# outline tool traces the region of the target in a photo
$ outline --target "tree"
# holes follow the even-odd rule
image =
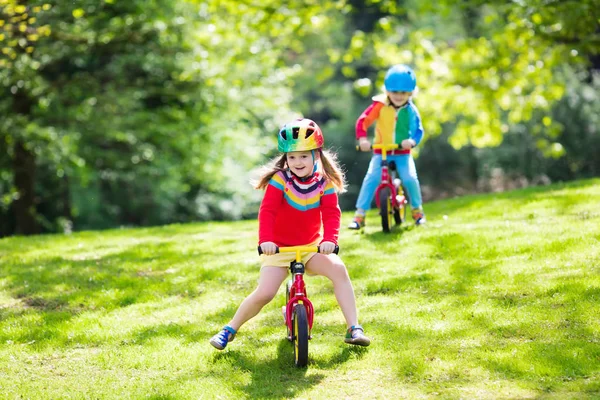
[[[561,2],[536,0],[515,2],[384,0],[362,2],[353,0],[319,1],[184,0],[43,2],[0,0],[0,145],[0,204],[0,234],[48,231],[128,225],[151,225],[195,219],[229,219],[255,215],[259,195],[248,183],[252,170],[275,152],[275,133],[280,125],[301,113],[314,119],[325,128],[328,144],[340,152],[344,165],[357,161],[352,133],[355,118],[381,86],[385,70],[394,63],[407,62],[417,69],[420,91],[415,99],[423,115],[428,138],[443,134],[455,148],[496,146],[506,137],[525,130],[541,154],[556,156],[576,147],[564,145],[564,122],[551,108],[565,93],[564,77],[557,72],[564,63],[578,72],[584,65],[593,69],[598,56],[598,1],[583,0],[570,7]],[[355,188],[360,173],[348,171]]]
[[[2,57],[0,61],[0,91],[0,113],[5,116],[0,123],[0,141],[6,149],[4,157],[8,156],[10,161],[2,163],[13,171],[13,181],[14,187],[3,200],[4,204],[14,201],[15,232],[24,234],[37,233],[39,229],[34,206],[35,195],[34,186],[36,171],[34,145],[44,141],[44,132],[35,132],[29,119],[35,105],[35,96],[32,92],[33,88],[39,81],[35,79],[35,71],[40,65],[32,55],[38,40],[50,33],[48,26],[37,24],[37,16],[51,7],[47,4],[32,7],[28,7],[15,0],[1,0],[0,5],[0,44],[2,44]]]
[[[335,142],[340,145],[343,164],[349,166],[350,198],[353,189],[358,187],[364,171],[359,167],[352,138],[356,118],[362,109],[368,105],[371,96],[381,90],[384,72],[394,63],[408,63],[417,70],[419,91],[414,98],[423,116],[428,140],[440,134],[457,150],[463,147],[471,159],[464,162],[469,176],[477,181],[477,148],[498,146],[508,136],[526,129],[527,141],[536,147],[527,151],[549,157],[559,157],[563,147],[560,142],[565,128],[559,119],[554,119],[553,106],[565,95],[565,78],[560,72],[563,65],[583,66],[598,53],[598,1],[584,1],[576,6],[571,2],[527,1],[523,2],[455,1],[428,2],[407,0],[400,2],[393,1],[347,2],[350,9],[330,27],[321,40],[330,58],[313,68],[322,72],[303,79],[302,83],[314,88],[302,109],[307,115],[323,115],[323,109],[327,110],[328,130],[344,136]],[[318,45],[317,50],[306,54],[304,60],[318,60],[323,51]],[[335,35],[340,29],[348,32],[347,38]],[[353,82],[353,91],[349,91],[347,82]],[[353,202],[352,197],[345,202],[349,208]]]
[[[49,36],[37,43],[35,49],[6,63],[1,73],[4,93],[18,89],[15,96],[2,96],[1,105],[6,115],[0,135],[3,142],[12,145],[20,140],[22,146],[0,157],[4,177],[29,177],[27,184],[1,185],[10,193],[2,198],[5,215],[17,215],[14,231],[25,234],[53,230],[74,220],[77,228],[109,227],[123,224],[146,225],[201,218],[236,218],[248,212],[243,206],[255,199],[247,179],[247,171],[264,160],[265,149],[273,147],[274,133],[281,123],[294,115],[288,107],[290,92],[284,83],[293,70],[282,65],[282,54],[300,43],[296,36],[312,28],[309,19],[320,11],[319,5],[264,3],[259,6],[231,1],[194,2],[142,1],[120,2],[109,0],[100,3],[89,0],[43,7],[31,27],[45,28]],[[27,100],[20,114],[14,111],[20,97]],[[32,224],[25,224],[21,215],[27,215]],[[35,6],[23,6],[27,12]],[[20,169],[13,165],[19,159]]]

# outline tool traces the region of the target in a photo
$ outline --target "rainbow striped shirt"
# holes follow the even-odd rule
[[[259,212],[259,244],[268,241],[274,242],[280,246],[287,246],[306,245],[316,242],[321,237],[323,241],[330,241],[336,244],[339,233],[341,212],[338,203],[338,197],[333,185],[318,173],[303,181],[287,170],[277,172],[271,179],[265,193]]]

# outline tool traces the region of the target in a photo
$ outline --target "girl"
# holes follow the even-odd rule
[[[278,150],[283,153],[264,174],[255,187],[266,191],[259,212],[259,244],[263,253],[258,286],[240,305],[232,320],[218,333],[210,339],[211,345],[220,350],[224,349],[244,323],[253,317],[273,299],[282,283],[288,275],[288,266],[295,257],[294,253],[275,253],[277,246],[320,245],[321,253],[303,253],[302,258],[307,273],[325,276],[332,281],[335,295],[347,324],[345,343],[368,346],[370,341],[359,324],[353,288],[345,265],[337,255],[332,254],[337,243],[341,214],[336,191],[343,192],[345,188],[344,176],[333,155],[322,148],[324,141],[322,131],[316,123],[309,119],[297,119],[283,126],[278,135]]]

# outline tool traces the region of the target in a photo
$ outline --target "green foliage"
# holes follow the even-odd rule
[[[377,73],[364,76],[348,73],[352,77],[371,80],[375,93],[381,86],[383,74],[391,64],[406,63],[414,66],[418,77],[419,92],[416,97],[423,115],[425,127],[429,135],[441,134],[443,124],[451,123],[456,126],[449,140],[456,149],[470,143],[478,147],[498,145],[511,125],[530,120],[535,111],[547,111],[564,93],[563,83],[556,74],[556,68],[570,58],[574,63],[580,61],[574,48],[556,41],[549,47],[549,38],[538,34],[539,29],[523,16],[523,8],[517,4],[511,6],[490,4],[485,7],[472,6],[471,12],[451,10],[457,3],[449,2],[444,14],[424,7],[420,4],[407,5],[423,13],[408,13],[408,25],[402,22],[405,17],[391,13],[374,26],[373,32],[367,36],[361,31],[356,32],[349,46],[346,60],[352,65],[357,53],[363,56],[361,63],[370,63],[380,69]],[[429,12],[436,12],[439,25],[424,29],[409,29],[422,26],[421,18],[429,26]],[[466,33],[452,28],[458,25],[456,18],[465,18]],[[551,119],[544,126],[554,128]]]
[[[7,238],[0,240],[0,389],[4,397],[129,399],[146,398],[340,398],[472,398],[560,398],[595,399],[599,391],[600,287],[597,244],[600,239],[600,179],[497,194],[465,197],[428,204],[429,227],[397,230],[388,235],[368,224],[364,235],[343,230],[340,241],[341,253],[355,288],[360,321],[373,342],[369,348],[353,348],[343,343],[345,325],[329,279],[306,276],[308,292],[316,311],[308,369],[296,369],[281,317],[282,292],[243,328],[223,353],[213,349],[207,341],[231,318],[240,302],[254,289],[260,266],[255,252],[257,221],[176,225],[153,228]],[[375,211],[367,217],[376,220]]]
[[[42,3],[39,5],[28,7],[15,0],[0,0],[0,44],[1,50],[0,63],[0,67],[4,68],[13,67],[17,69],[22,69],[23,65],[27,63],[35,49],[36,43],[40,38],[48,36],[51,33],[49,25],[41,25],[37,22],[40,14],[50,9],[52,5]]]
[[[333,25],[324,46],[328,47],[329,60],[322,62],[322,69],[331,69],[333,65],[338,72],[325,80],[298,79],[299,86],[317,87],[309,98],[311,103],[301,105],[306,115],[324,116],[335,143],[340,145],[342,163],[347,166],[350,186],[349,195],[341,200],[345,209],[351,208],[365,171],[367,159],[356,155],[352,138],[356,119],[370,101],[370,97],[382,90],[383,76],[389,66],[396,63],[408,63],[416,68],[419,89],[414,98],[423,118],[426,133],[423,145],[416,149],[415,156],[426,155],[426,160],[417,163],[423,182],[433,187],[436,195],[450,189],[477,190],[477,184],[488,179],[495,168],[506,168],[506,174],[540,183],[539,176],[563,177],[548,159],[578,157],[576,152],[567,155],[561,142],[570,135],[553,110],[568,88],[562,69],[565,64],[578,69],[586,63],[588,55],[597,53],[600,49],[590,31],[596,26],[588,16],[580,20],[585,26],[575,40],[563,40],[560,35],[569,33],[581,10],[549,13],[552,18],[541,21],[531,15],[537,11],[558,8],[528,2],[458,2],[454,1],[430,2],[405,1],[393,13],[382,4],[369,3],[356,4],[346,23],[353,24],[352,15],[362,20],[351,26],[363,26],[362,30],[351,31],[347,39],[334,36],[338,29]],[[339,79],[340,74],[354,81],[354,97],[343,87],[344,80]],[[520,159],[524,153],[536,159],[526,167],[526,163],[514,163],[513,155]],[[594,142],[594,133],[579,142],[580,147],[593,148]],[[326,84],[335,92],[345,94],[343,102],[323,88]],[[555,29],[556,35],[544,35],[539,32]],[[439,145],[431,144],[437,149],[429,149],[430,141],[439,141]],[[312,60],[316,56],[310,52],[305,58]],[[515,172],[516,165],[528,168]],[[319,47],[313,47],[314,53],[320,54]],[[529,147],[525,152],[520,149],[523,144]],[[496,164],[496,157],[504,160]],[[597,10],[588,10],[592,16]]]
[[[256,168],[274,153],[274,133],[281,124],[301,114],[313,118],[325,128],[327,145],[338,151],[350,177],[350,196],[342,199],[344,208],[350,208],[364,171],[358,167],[367,161],[354,153],[353,131],[356,118],[381,88],[384,71],[393,63],[406,62],[416,68],[420,90],[414,97],[423,117],[427,140],[438,135],[451,143],[454,149],[497,146],[525,128],[532,155],[562,159],[572,171],[596,171],[569,160],[569,151],[595,143],[595,131],[575,147],[570,145],[564,121],[555,111],[555,105],[569,94],[561,66],[581,71],[598,51],[598,8],[594,0],[582,0],[575,8],[568,2],[402,1],[277,1],[191,0],[35,2],[0,1],[0,147],[0,199],[0,235],[22,231],[23,217],[32,214],[44,233],[72,223],[75,229],[107,228],[122,225],[151,225],[194,219],[232,219],[255,215],[259,195],[248,183]],[[590,112],[584,112],[576,125],[586,126]],[[561,164],[543,161],[551,170]],[[19,176],[17,170],[28,170],[27,177]]]
[[[518,124],[511,124],[500,145],[493,148],[476,148],[472,146],[465,146],[454,152],[448,142],[450,127],[440,137],[430,138],[420,152],[417,162],[421,182],[425,182],[426,191],[436,191],[429,196],[440,197],[463,194],[467,191],[489,190],[498,191],[523,186],[543,184],[550,182],[572,180],[579,176],[594,177],[600,172],[600,160],[595,155],[600,145],[600,136],[598,118],[600,111],[598,80],[596,76],[590,83],[584,83],[587,74],[584,70],[565,67],[560,69],[557,73],[566,86],[566,95],[552,107],[549,113],[539,112],[533,113],[531,120]],[[544,126],[545,119],[551,119],[559,129],[553,130]]]
[[[246,46],[249,42],[238,35],[233,35],[225,22],[201,11],[199,19],[183,19],[196,13],[196,7],[183,3],[109,2],[98,5],[95,1],[73,5],[59,4],[43,15],[43,22],[54,29],[50,40],[41,42],[36,50],[27,86],[19,87],[30,107],[21,118],[10,109],[15,107],[8,99],[3,103],[10,118],[4,120],[3,137],[9,148],[20,138],[24,140],[42,168],[56,171],[56,178],[50,177],[50,185],[67,175],[71,181],[64,196],[73,198],[73,217],[78,228],[114,226],[120,224],[157,224],[197,216],[202,218],[219,216],[215,212],[199,215],[207,209],[198,206],[196,196],[209,192],[216,193],[209,206],[213,208],[236,190],[242,204],[250,198],[250,186],[239,176],[256,164],[266,143],[258,138],[264,125],[272,129],[271,114],[286,110],[277,108],[288,93],[278,88],[286,73],[280,73],[271,85],[257,85],[265,70],[276,67],[277,53],[267,48],[259,59],[235,63],[248,49],[240,48],[230,59],[219,57],[220,49],[236,49],[236,44]],[[14,66],[5,71],[5,90],[15,90],[15,73],[21,71]],[[46,197],[51,193],[44,182],[39,182],[37,190]],[[213,30],[212,22],[220,22],[221,38]],[[10,207],[11,198],[4,196],[4,207]],[[241,97],[249,100],[240,105]],[[56,218],[56,212],[45,217]]]

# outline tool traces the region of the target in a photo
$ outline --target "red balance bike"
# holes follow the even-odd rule
[[[296,366],[303,367],[307,365],[308,361],[308,342],[311,337],[311,333],[314,317],[314,308],[307,295],[305,282],[303,278],[305,271],[305,266],[302,262],[301,252],[320,252],[319,246],[294,246],[292,247],[278,247],[276,253],[289,252],[296,253],[295,260],[290,263],[290,271],[293,278],[286,283],[286,304],[283,308],[283,312],[286,328],[287,326],[287,339],[293,343],[294,353],[294,361]],[[338,254],[339,250],[337,245],[333,253]],[[262,254],[262,250],[259,245],[258,250],[259,254]]]
[[[380,149],[382,157],[381,164],[381,180],[376,190],[375,197],[377,207],[380,212],[382,228],[384,232],[389,233],[392,227],[392,219],[396,225],[400,225],[405,221],[406,215],[406,207],[408,202],[406,197],[394,162],[388,163],[387,156],[389,152],[398,148],[398,144],[372,144],[371,149]]]

